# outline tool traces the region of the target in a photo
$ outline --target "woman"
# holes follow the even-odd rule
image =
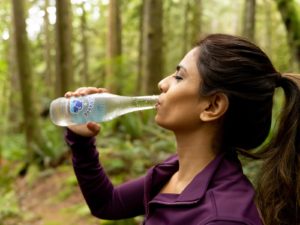
[[[220,34],[206,36],[184,57],[177,67],[176,72],[162,80],[158,85],[161,92],[157,106],[156,123],[161,126],[174,132],[177,145],[176,154],[150,169],[145,176],[114,188],[100,164],[94,138],[100,132],[100,126],[95,123],[69,127],[66,134],[66,140],[72,149],[74,167],[81,189],[93,215],[107,219],[121,219],[145,214],[144,225],[151,225],[243,225],[280,225],[284,224],[295,225],[300,223],[299,209],[300,201],[300,178],[299,127],[300,93],[295,81],[277,72],[267,56],[255,45],[241,38]],[[278,87],[283,88],[286,97],[285,106],[281,116],[276,134],[259,151],[253,152],[254,148],[261,146],[270,132],[274,90]],[[241,165],[237,157],[237,152],[252,158],[265,160],[258,178],[257,195],[249,181],[243,174]],[[66,97],[105,92],[105,89],[91,88],[81,88],[76,91],[66,93]]]

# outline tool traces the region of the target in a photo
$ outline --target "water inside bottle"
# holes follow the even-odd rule
[[[124,114],[136,111],[150,109],[154,108],[158,98],[158,96],[142,96],[136,97],[120,96],[107,93],[104,93],[100,95],[94,94],[90,95],[81,97],[64,98],[60,98],[53,101],[50,106],[50,115],[51,119],[56,125],[63,126],[67,126],[77,124],[82,124],[86,123],[90,121],[99,122],[111,120],[115,118]]]

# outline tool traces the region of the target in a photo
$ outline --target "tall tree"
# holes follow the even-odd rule
[[[84,83],[84,85],[87,85],[89,83],[88,66],[88,48],[87,25],[87,15],[85,7],[85,2],[82,2],[81,5],[82,14],[80,18],[81,23],[80,24],[81,32],[82,38],[81,36],[81,41],[82,57],[83,66],[82,71]]]
[[[202,27],[202,0],[193,0],[192,2],[191,11],[192,9],[191,22],[191,40],[190,42],[192,47],[196,42],[197,42],[201,33]]]
[[[56,55],[57,61],[56,66],[56,70],[57,77],[56,82],[57,92],[58,96],[62,96],[66,91],[71,89],[72,85],[73,76],[72,63],[72,34],[71,11],[71,7],[70,0],[56,0],[56,39],[57,44],[56,51]]]
[[[141,94],[142,92],[142,68],[143,50],[143,12],[144,4],[145,0],[142,0],[142,1],[139,7],[139,35],[138,52],[138,69],[137,67],[138,73],[136,85],[136,94]]]
[[[0,129],[0,168],[2,161],[2,153],[4,148],[6,147],[3,138],[7,132],[8,125],[11,124],[8,118],[10,110],[10,96],[12,92],[11,87],[9,82],[10,74],[10,66],[6,67],[2,65],[9,65],[10,61],[14,61],[11,56],[13,52],[11,36],[9,33],[11,33],[11,23],[10,25],[11,18],[11,14],[9,10],[10,3],[6,2],[8,3],[2,5],[1,9],[3,10],[1,14],[2,20],[2,25],[8,29],[8,37],[2,38],[2,49],[0,49],[0,54],[5,57],[0,58],[0,72],[0,100],[1,104],[0,111],[1,116],[0,121],[1,124]]]
[[[264,36],[265,38],[265,42],[266,50],[269,55],[272,55],[272,36],[273,32],[272,25],[273,27],[272,11],[271,2],[268,0],[264,0],[265,16],[265,32],[266,32]]]
[[[189,20],[190,2],[191,1],[187,1],[184,3],[183,18],[183,24],[182,41],[182,47],[183,45],[182,51],[182,55],[185,55],[190,46],[189,45],[188,36]]]
[[[122,72],[121,68],[122,62],[121,58],[122,54],[121,28],[120,7],[120,0],[110,0],[109,3],[108,29],[107,40],[107,56],[106,79],[106,84],[108,88],[112,91],[119,93],[121,91],[122,81]]]
[[[184,20],[183,25],[183,50],[182,54],[185,55],[188,50],[198,41],[201,34],[202,26],[202,0],[189,0],[185,2],[184,13],[184,17],[183,15]]]
[[[45,82],[47,86],[53,87],[54,83],[54,66],[52,62],[52,53],[51,55],[53,45],[51,37],[52,37],[52,34],[50,30],[50,26],[48,9],[49,5],[49,0],[45,0],[44,3],[44,13],[45,11],[44,20],[44,35],[45,41],[44,54],[46,66],[45,69]],[[51,88],[47,88],[46,90],[49,97],[54,97],[53,91]]]
[[[299,71],[300,69],[300,16],[298,13],[296,4],[294,0],[275,0],[277,4],[278,9],[280,12],[287,31],[287,36],[289,45],[292,52],[293,58],[294,58],[295,66]]]
[[[21,123],[21,119],[19,116],[18,112],[22,111],[22,108],[20,103],[20,99],[19,95],[14,94],[17,93],[21,93],[20,86],[19,78],[18,77],[16,57],[17,56],[16,51],[16,47],[15,43],[16,41],[15,37],[14,26],[9,28],[9,34],[8,55],[7,53],[8,61],[8,67],[9,73],[10,87],[14,87],[14,92],[11,91],[9,95],[9,107],[8,105],[9,114],[8,119],[10,124],[10,128],[13,132],[20,131],[16,129]],[[14,25],[14,19],[12,14],[11,16],[11,20]]]
[[[39,121],[37,111],[35,107],[34,90],[33,81],[31,70],[31,64],[29,56],[29,51],[28,40],[26,31],[24,7],[24,1],[12,0],[13,12],[14,20],[14,36],[15,38],[16,52],[17,70],[19,77],[21,89],[22,103],[23,116],[27,147],[27,151],[28,163],[31,163],[34,158],[35,154],[40,150],[42,139],[38,122]]]
[[[160,80],[162,76],[163,70],[163,53],[162,49],[163,47],[163,28],[162,23],[163,13],[162,0],[145,0],[144,5],[143,31],[143,58],[142,62],[143,74],[143,88],[144,92],[149,94],[158,93],[157,84]]]
[[[243,29],[243,36],[249,39],[250,40],[254,41],[255,35],[255,24],[256,6],[256,0],[245,0],[244,8],[244,12]]]

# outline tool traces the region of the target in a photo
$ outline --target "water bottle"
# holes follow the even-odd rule
[[[83,124],[91,121],[96,122],[101,122],[111,120],[117,117],[131,112],[155,108],[155,105],[158,99],[158,95],[148,96],[137,96],[139,97],[121,96],[117,95],[108,93],[98,93],[84,96],[67,98],[63,97],[53,100],[50,105],[50,117],[53,123],[59,126],[66,126],[78,124]]]

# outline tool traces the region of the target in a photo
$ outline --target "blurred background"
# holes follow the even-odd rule
[[[67,91],[83,86],[106,87],[115,94],[132,96],[158,93],[157,84],[160,79],[174,71],[178,62],[199,38],[211,33],[228,33],[246,37],[256,43],[269,55],[277,69],[282,72],[300,72],[300,0],[103,0],[1,0],[0,7],[0,143],[0,225],[61,225],[137,224],[143,219],[139,217],[115,222],[99,220],[92,217],[80,193],[70,162],[71,158],[67,147],[63,141],[63,129],[51,124],[49,117],[49,105],[52,100],[62,95]],[[174,152],[174,142],[171,134],[155,125],[153,118],[155,114],[152,110],[125,115],[112,121],[103,123],[102,133],[97,139],[104,167],[116,184],[143,174],[152,165]],[[258,165],[245,162],[245,171],[250,178],[254,175]],[[280,98],[277,105],[275,112],[280,111]]]

